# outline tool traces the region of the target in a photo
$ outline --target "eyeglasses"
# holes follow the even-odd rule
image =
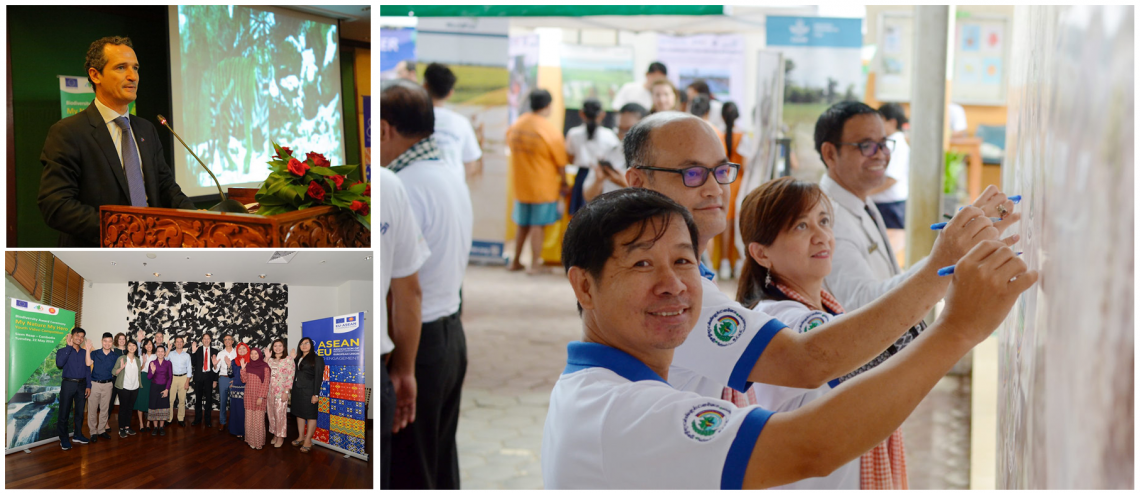
[[[705,184],[710,173],[714,175],[716,182],[723,185],[731,184],[735,181],[739,173],[740,165],[735,163],[726,163],[710,168],[703,166],[694,166],[680,169],[640,166],[635,166],[636,169],[640,169],[676,173],[678,173],[682,175],[684,185],[691,188],[699,187]]]
[[[858,143],[842,143],[839,145],[850,146],[854,146],[859,148],[863,156],[868,157],[872,157],[877,153],[879,149],[884,149],[888,155],[893,149],[896,142],[892,139],[885,139],[881,142],[866,141]]]

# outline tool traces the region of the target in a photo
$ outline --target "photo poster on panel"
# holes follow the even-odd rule
[[[521,115],[530,111],[527,97],[531,91],[537,87],[539,48],[539,34],[530,33],[521,35],[510,36],[509,47],[508,71],[510,75],[509,86],[507,98],[510,109],[508,123],[512,124]]]
[[[814,127],[819,116],[832,104],[842,101],[861,101],[864,95],[865,79],[862,63],[862,18],[851,18],[766,16],[766,36],[768,49],[782,52],[785,60],[783,122],[788,128],[788,136],[792,141],[792,149],[800,165],[800,171],[814,170],[821,174],[825,168],[814,146]],[[801,176],[805,179],[818,179],[818,176]]]
[[[1008,48],[1006,40],[1008,21],[1003,17],[969,17],[958,20],[956,24],[954,44],[954,75],[952,87],[952,101],[962,104],[987,105],[1004,105],[1006,101],[1006,83],[1005,64]]]
[[[743,152],[749,165],[744,168],[740,187],[736,195],[736,210],[741,210],[743,199],[752,191],[772,178],[776,170],[778,160],[787,163],[787,157],[779,155],[778,140],[781,136],[781,119],[783,103],[783,83],[784,69],[783,56],[779,51],[769,50],[762,50],[757,54],[756,85],[756,96],[757,108],[752,124],[754,130],[746,134],[739,147]],[[733,240],[739,253],[746,251],[739,229],[739,214],[737,214],[732,225],[738,231]]]
[[[416,28],[380,28],[380,80],[396,79],[396,67],[402,60],[415,60],[416,46]]]
[[[365,397],[365,373],[364,348],[366,343],[363,312],[357,312],[302,323],[302,336],[313,339],[316,354],[323,358],[325,367],[318,399],[317,429],[312,441],[366,460],[368,456],[365,441],[365,424],[367,403]]]
[[[444,107],[466,118],[474,131],[483,155],[464,171],[474,211],[503,210],[507,194],[507,154],[506,137],[509,115],[510,74],[508,68],[510,48],[509,19],[488,17],[468,18],[437,17],[419,19],[416,50],[417,72],[422,80],[424,70],[431,62],[446,64],[457,78],[452,97],[445,102]],[[495,214],[475,214],[470,262],[505,265],[503,254],[506,235],[506,217]],[[436,139],[444,153],[458,139],[437,128]]]
[[[94,89],[86,76],[72,76],[58,75],[60,93],[61,119],[75,115],[84,110],[94,101],[95,97]],[[136,115],[135,101],[130,101],[128,110],[130,114]]]
[[[908,12],[888,13],[881,14],[879,25],[880,31],[879,35],[880,45],[875,58],[875,99],[884,102],[906,102],[910,100],[914,46],[913,15]]]
[[[7,370],[7,394],[5,450],[8,453],[29,448],[58,438],[57,426],[60,388],[62,380],[62,370],[56,366],[56,352],[64,347],[66,336],[75,325],[75,312],[31,301],[12,298],[8,323],[9,335],[7,346],[9,366]]]
[[[704,34],[688,36],[678,36],[658,35],[658,60],[667,66],[670,81],[682,92],[689,84],[697,80],[703,80],[709,85],[710,91],[715,98],[722,101],[733,101],[743,106],[745,86],[744,73],[744,36],[739,34]]]
[[[589,98],[596,98],[601,102],[602,108],[611,108],[614,98],[623,85],[634,80],[633,73],[633,46],[587,46],[571,44],[562,44],[561,53],[562,86],[564,105],[567,110],[577,110],[582,108],[582,103]]]

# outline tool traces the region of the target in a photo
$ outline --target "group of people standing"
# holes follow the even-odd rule
[[[108,440],[109,410],[116,396],[119,404],[118,426],[120,439],[147,432],[154,436],[166,436],[166,425],[174,423],[176,402],[178,426],[185,427],[187,390],[193,385],[196,397],[194,426],[203,424],[211,428],[215,389],[219,390],[219,428],[245,440],[252,449],[261,449],[266,443],[266,415],[274,447],[282,447],[287,435],[287,412],[290,408],[297,419],[299,438],[290,443],[308,453],[316,426],[318,394],[324,371],[323,358],[315,353],[313,341],[307,337],[303,338],[296,349],[287,353],[285,340],[277,339],[265,350],[249,347],[245,342],[234,345],[234,336],[223,335],[223,349],[213,348],[211,333],[206,333],[187,351],[183,335],[174,337],[174,350],[168,349],[161,331],[149,339],[141,329],[134,340],[123,334],[103,333],[100,350],[94,348],[81,327],[75,327],[66,337],[66,346],[56,352],[56,365],[62,369],[59,421],[57,425],[62,449],[69,450],[73,443],[95,443],[100,439]],[[90,400],[88,411],[89,440],[82,432],[81,418],[86,400]],[[69,437],[67,416],[74,411],[74,435]],[[131,427],[131,410],[138,412],[138,432]]]

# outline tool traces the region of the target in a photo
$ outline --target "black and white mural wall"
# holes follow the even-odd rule
[[[203,334],[211,333],[214,349],[222,349],[221,336],[228,333],[234,336],[235,344],[243,342],[253,348],[266,348],[277,338],[287,339],[288,286],[284,284],[183,282],[130,282],[128,286],[128,329],[133,338],[141,328],[152,339],[157,332],[163,332],[169,347],[173,348],[174,336],[181,335],[186,338],[186,349],[190,350],[194,341],[200,342]],[[195,399],[192,388],[188,398],[191,408]]]

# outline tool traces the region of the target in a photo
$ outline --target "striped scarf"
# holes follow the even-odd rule
[[[900,489],[909,489],[906,470],[905,450],[901,428],[896,430],[883,442],[877,445],[860,457],[860,489],[865,490]],[[756,404],[758,400],[753,386],[745,394],[727,387],[722,392],[722,398],[740,407]],[[843,314],[844,310],[837,300],[827,290],[821,290],[821,301],[825,309],[834,315]],[[813,306],[804,296],[786,285],[774,281],[775,287],[788,298],[809,307]]]

